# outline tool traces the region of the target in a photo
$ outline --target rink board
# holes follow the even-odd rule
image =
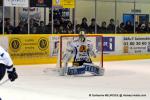
[[[35,35],[0,35],[0,45],[4,47],[7,51],[8,50],[14,62],[14,64],[39,64],[48,64],[57,63],[57,58],[58,50],[57,46],[53,45],[56,44],[58,42],[59,38],[60,35],[44,35],[39,34]],[[111,61],[126,60],[145,59],[149,59],[150,57],[150,48],[149,50],[150,44],[150,35],[148,34],[104,34],[104,61]],[[99,62],[99,59],[95,59],[94,62]],[[67,35],[69,34],[64,34]]]

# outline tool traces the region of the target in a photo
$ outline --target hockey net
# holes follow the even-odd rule
[[[93,48],[96,54],[96,58],[92,57],[91,58],[91,59],[93,63],[94,64],[98,66],[103,68],[103,36],[99,34],[94,34],[90,35],[86,35],[86,39],[91,41],[91,42],[93,46]],[[59,40],[60,40],[59,46],[58,57],[57,66],[60,68],[64,67],[63,66],[63,61],[62,59],[64,54],[66,50],[69,45],[69,43],[70,43],[74,40],[78,39],[78,36],[80,35],[75,34],[77,35],[73,34],[75,35],[61,35]],[[72,56],[72,58],[69,62],[69,66],[72,66],[73,58]]]

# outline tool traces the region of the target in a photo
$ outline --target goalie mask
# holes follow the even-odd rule
[[[81,42],[85,42],[86,38],[84,31],[81,31],[79,34],[79,39]]]

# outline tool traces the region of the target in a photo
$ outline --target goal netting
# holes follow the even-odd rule
[[[78,36],[80,35],[76,34],[68,34],[66,35],[59,35],[56,40],[58,40],[57,43],[58,48],[54,51],[58,52],[57,57],[57,62],[55,68],[47,68],[43,71],[47,73],[48,73],[52,71],[59,71],[59,69],[63,67],[63,59],[62,61],[63,56],[66,51],[67,48],[72,41],[78,39]],[[86,35],[87,40],[90,40],[93,46],[93,48],[96,54],[96,58],[92,57],[91,58],[91,59],[93,63],[94,64],[98,66],[103,68],[103,39],[102,35],[98,34],[94,34],[90,35]],[[69,61],[68,66],[72,66],[73,58],[72,56],[72,59]],[[51,47],[53,47],[52,44]]]

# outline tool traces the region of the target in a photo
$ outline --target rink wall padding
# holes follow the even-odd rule
[[[18,65],[31,64],[48,64],[57,63],[57,59],[59,38],[61,34],[51,35],[46,34],[48,35],[40,34],[32,35],[26,34],[28,35],[0,35],[0,45],[6,49],[9,53],[10,54],[12,59],[13,59],[14,64]],[[104,57],[104,61],[110,61],[127,60],[146,59],[150,59],[150,34],[102,34],[104,38],[103,39],[103,45]],[[98,59],[94,61],[98,62]],[[65,34],[64,35],[64,36],[67,35],[69,34]],[[70,34],[68,35],[70,36],[73,34]]]

